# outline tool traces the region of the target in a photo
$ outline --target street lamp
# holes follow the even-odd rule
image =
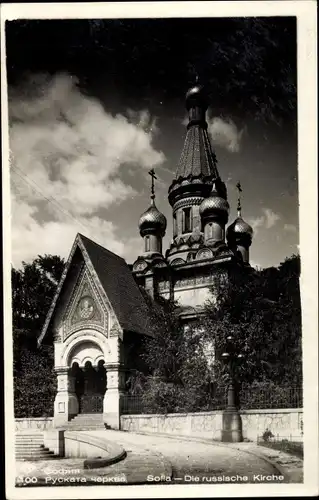
[[[237,352],[234,345],[232,336],[228,336],[226,339],[226,349],[222,356],[222,358],[228,368],[229,380],[227,395],[227,405],[223,413],[222,442],[239,442],[243,441],[242,428],[242,422],[240,414],[238,410],[237,401],[237,397],[235,385],[235,371],[236,365],[243,359],[243,354]]]

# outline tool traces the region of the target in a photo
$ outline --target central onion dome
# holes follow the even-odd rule
[[[220,218],[227,222],[229,213],[229,205],[226,199],[222,198],[218,193],[214,183],[211,193],[209,197],[204,199],[201,204],[199,210],[200,215],[204,219],[209,217]]]
[[[167,221],[165,216],[158,210],[155,203],[153,198],[151,205],[140,217],[138,226],[139,228],[140,234],[143,238],[146,234],[150,234],[154,233],[159,235],[164,236],[166,229],[167,225]]]
[[[206,93],[204,89],[204,86],[202,85],[197,84],[189,89],[186,94],[186,107],[188,110],[193,107],[200,107],[206,109],[207,109],[208,105],[208,102]]]

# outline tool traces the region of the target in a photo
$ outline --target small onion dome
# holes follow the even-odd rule
[[[167,222],[166,217],[158,210],[153,199],[152,204],[141,216],[139,220],[139,224],[138,225],[141,236],[152,233],[159,233],[162,237],[165,233]]]
[[[209,197],[204,199],[201,204],[199,208],[199,212],[202,218],[206,218],[212,216],[218,218],[220,217],[227,221],[229,212],[229,206],[228,202],[224,198],[220,197],[214,187]]]
[[[202,85],[195,85],[188,90],[186,94],[186,105],[187,109],[189,109],[196,106],[201,107],[207,108],[208,104],[207,103],[207,98],[206,94]]]
[[[227,232],[228,235],[233,234],[239,235],[244,234],[246,234],[252,237],[253,233],[253,230],[251,226],[247,223],[240,217],[239,217],[228,227]]]
[[[227,229],[226,237],[230,247],[231,247],[237,244],[240,244],[247,248],[251,245],[252,242],[253,230],[251,226],[243,220],[241,216],[239,216]]]

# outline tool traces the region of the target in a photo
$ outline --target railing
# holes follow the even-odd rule
[[[302,387],[271,386],[269,389],[263,389],[246,386],[241,388],[239,396],[241,409],[274,409],[297,408],[303,408],[303,394]]]
[[[302,387],[289,387],[271,386],[269,390],[246,386],[240,390],[239,397],[239,408],[243,410],[268,409],[302,408],[303,404],[302,391]],[[191,402],[182,406],[156,402],[148,403],[142,395],[133,395],[125,394],[122,400],[121,409],[122,414],[178,413],[189,412],[199,412],[221,410],[225,409],[227,405],[227,387],[219,387],[214,396],[208,399],[203,403],[199,405],[192,405]]]
[[[227,401],[227,394],[224,389],[215,398],[200,405],[186,405],[170,404],[163,402],[162,404],[158,402],[153,404],[144,400],[141,395],[133,395],[125,394],[122,399],[121,410],[121,414],[141,414],[164,413],[162,414],[171,413],[179,413],[221,410],[225,408]]]
[[[291,435],[285,436],[281,436],[278,434],[274,435],[270,434],[272,435],[266,438],[265,440],[265,436],[257,436],[257,445],[285,452],[286,453],[291,454],[303,459],[303,442],[302,435],[296,436]]]
[[[174,413],[197,412],[223,410],[227,405],[227,387],[222,387],[218,388],[214,395],[207,398],[205,402],[195,405],[190,401],[183,405],[171,403],[169,404],[164,400],[155,404],[147,401],[142,395],[133,395],[125,394],[121,401],[121,414],[128,414]],[[269,389],[263,389],[247,386],[243,386],[239,394],[239,405],[240,409],[245,410],[299,408],[303,408],[303,400],[302,387],[271,386]],[[54,395],[52,398],[42,399],[38,399],[37,397],[24,399],[21,397],[15,399],[14,404],[16,418],[21,418],[52,417],[54,413]],[[82,412],[103,412],[103,396],[97,395],[85,396],[80,403]]]

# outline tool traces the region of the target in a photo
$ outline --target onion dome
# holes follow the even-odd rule
[[[253,235],[253,231],[252,227],[239,216],[228,228],[227,231],[227,237],[228,237],[233,234],[237,236],[245,235],[249,235],[251,238]]]
[[[242,218],[240,212],[239,213],[237,219],[227,228],[226,235],[227,240],[229,247],[234,249],[239,245],[247,249],[249,248],[252,242],[253,230],[251,226],[246,222]]]
[[[188,110],[193,107],[200,107],[206,109],[207,109],[208,105],[206,93],[203,85],[196,84],[196,85],[192,87],[187,91],[186,96],[186,107]]]
[[[157,233],[162,236],[164,236],[166,230],[167,222],[166,218],[157,208],[153,198],[151,205],[141,216],[139,220],[139,224],[138,225],[140,233],[142,237],[148,234]]]
[[[204,199],[201,204],[199,208],[199,212],[202,218],[204,219],[208,217],[220,218],[226,221],[228,220],[229,209],[229,205],[226,199],[222,198],[218,193],[214,183],[211,193],[209,197]]]
[[[236,186],[238,193],[237,218],[228,228],[226,233],[227,239],[230,245],[238,243],[250,246],[252,239],[253,233],[253,229],[248,223],[243,220],[241,212],[242,207],[241,206],[241,195],[242,189],[239,181]]]

